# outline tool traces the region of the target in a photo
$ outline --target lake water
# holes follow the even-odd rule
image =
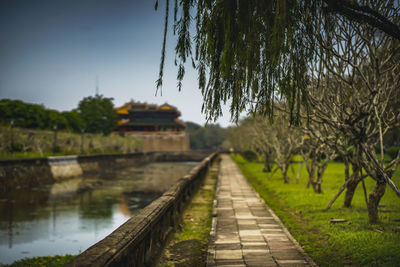
[[[194,162],[165,162],[163,163],[151,163],[141,167],[126,168],[121,170],[110,170],[92,177],[78,177],[63,182],[37,188],[16,190],[0,197],[0,263],[9,264],[16,260],[27,257],[72,254],[78,254],[105,237],[130,218],[139,210],[150,203],[159,196],[198,163]]]

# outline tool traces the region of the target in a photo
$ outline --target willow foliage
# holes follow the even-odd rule
[[[230,111],[234,120],[238,119],[240,113],[245,109],[272,117],[274,102],[284,102],[287,106],[291,113],[291,122],[298,122],[298,116],[301,103],[305,103],[304,91],[308,84],[310,74],[306,62],[314,61],[316,56],[314,46],[313,25],[318,18],[331,16],[329,12],[324,12],[329,5],[337,9],[342,7],[329,0],[314,0],[308,1],[289,0],[174,0],[174,32],[177,36],[175,65],[179,66],[177,76],[179,91],[182,86],[182,82],[185,72],[185,63],[189,59],[198,72],[198,82],[204,98],[202,110],[210,121],[222,115],[221,104],[230,100]],[[166,0],[165,27],[159,78],[157,82],[157,88],[162,87],[162,82],[165,54],[165,43],[169,18],[169,9],[170,1]],[[327,34],[335,29],[325,28]],[[156,0],[156,9],[159,4]],[[346,0],[341,2],[351,3]]]

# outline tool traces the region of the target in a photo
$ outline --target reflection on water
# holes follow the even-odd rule
[[[121,170],[109,170],[96,176],[75,178],[64,182],[38,188],[16,190],[0,197],[0,263],[7,264],[25,257],[43,256],[61,254],[77,254],[102,239],[131,217],[137,211],[151,202],[171,186],[178,179],[188,172],[197,163],[189,162],[175,162],[173,163],[153,163],[140,167],[134,167]]]

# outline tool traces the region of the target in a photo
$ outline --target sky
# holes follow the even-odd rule
[[[161,0],[158,11],[154,10],[155,0],[4,0],[0,0],[0,98],[19,99],[30,103],[43,104],[45,107],[62,111],[75,109],[82,98],[95,94],[97,83],[100,95],[114,98],[113,103],[117,108],[132,99],[136,101],[159,104],[168,103],[177,107],[182,113],[181,119],[202,124],[206,123],[206,115],[201,113],[202,96],[198,86],[196,71],[188,63],[182,91],[178,93],[176,75],[177,69],[174,63],[174,50],[175,42],[170,28],[167,43],[167,50],[162,95],[156,95],[155,82],[158,78],[164,22],[165,2]],[[215,122],[225,127],[231,124],[228,106],[223,108],[223,116]]]

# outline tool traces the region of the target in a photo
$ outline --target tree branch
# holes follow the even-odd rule
[[[345,0],[337,1],[339,0],[323,0],[327,6],[327,12],[334,12],[344,16],[350,20],[355,21],[361,23],[367,24],[382,31],[396,39],[400,40],[400,26],[394,23],[378,12],[374,10],[367,6],[361,6],[353,1],[352,2]]]

